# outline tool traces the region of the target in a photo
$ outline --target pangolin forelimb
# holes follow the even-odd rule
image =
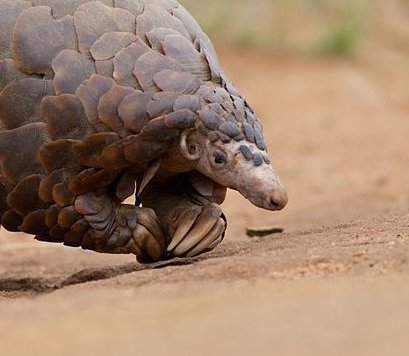
[[[87,238],[92,240],[90,245],[92,250],[107,253],[132,253],[136,255],[139,262],[151,262],[160,260],[166,248],[166,241],[159,221],[154,211],[148,208],[142,208],[120,203],[114,200],[104,193],[91,192],[76,198],[75,205],[76,212],[82,215],[84,220],[88,223],[90,228],[87,232]]]
[[[192,257],[213,249],[223,240],[227,225],[225,217],[220,206],[210,200],[204,199],[199,201],[186,192],[178,191],[177,187],[172,186],[172,190],[166,185],[163,187],[156,186],[153,190],[142,195],[142,203],[146,206],[153,208],[156,212],[162,224],[168,242],[167,249],[167,254],[171,257]]]

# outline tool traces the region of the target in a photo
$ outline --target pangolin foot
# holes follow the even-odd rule
[[[86,195],[80,196],[76,199],[75,206],[77,212],[84,215],[84,219],[89,223],[90,229],[87,234],[89,242],[85,248],[106,253],[132,253],[136,255],[138,262],[145,263],[149,263],[158,261],[165,256],[166,250],[167,242],[157,215],[152,209],[117,203],[104,194],[90,193]]]
[[[213,203],[205,206],[181,207],[176,210],[172,225],[170,229],[174,231],[173,236],[167,250],[170,255],[174,257],[193,257],[213,249],[223,240],[226,228],[226,221],[220,206]]]
[[[122,205],[117,213],[118,220],[121,222],[119,229],[124,229],[130,231],[127,233],[132,234],[132,238],[128,246],[129,250],[136,255],[138,263],[150,263],[159,261],[164,257],[166,250],[166,240],[156,213],[151,209]]]

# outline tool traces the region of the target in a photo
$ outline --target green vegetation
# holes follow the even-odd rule
[[[356,49],[359,44],[363,34],[361,29],[358,27],[352,26],[348,24],[342,23],[340,24],[336,24],[332,26],[325,32],[320,40],[317,45],[317,53],[329,55],[336,55],[345,57],[349,57],[353,55]]]

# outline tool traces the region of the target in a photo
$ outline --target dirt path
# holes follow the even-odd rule
[[[276,59],[240,53],[222,55],[228,73],[253,104],[262,118],[274,163],[289,191],[291,202],[286,211],[276,214],[260,211],[235,193],[230,193],[224,208],[231,224],[226,241],[214,252],[194,259],[176,260],[149,266],[138,266],[130,256],[107,256],[35,242],[30,237],[1,234],[0,243],[0,354],[48,354],[69,355],[76,354],[185,354],[189,348],[195,355],[230,354],[242,355],[257,351],[261,354],[367,355],[406,354],[409,305],[408,271],[409,242],[408,191],[409,69],[405,58],[393,52],[380,52],[375,59],[368,55],[354,62]],[[286,229],[283,234],[251,239],[244,235],[245,226],[279,225]]]

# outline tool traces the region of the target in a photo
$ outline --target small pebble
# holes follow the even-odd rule
[[[263,237],[274,234],[279,234],[284,232],[284,229],[279,227],[262,227],[260,228],[247,228],[246,231],[247,236],[252,237]]]

